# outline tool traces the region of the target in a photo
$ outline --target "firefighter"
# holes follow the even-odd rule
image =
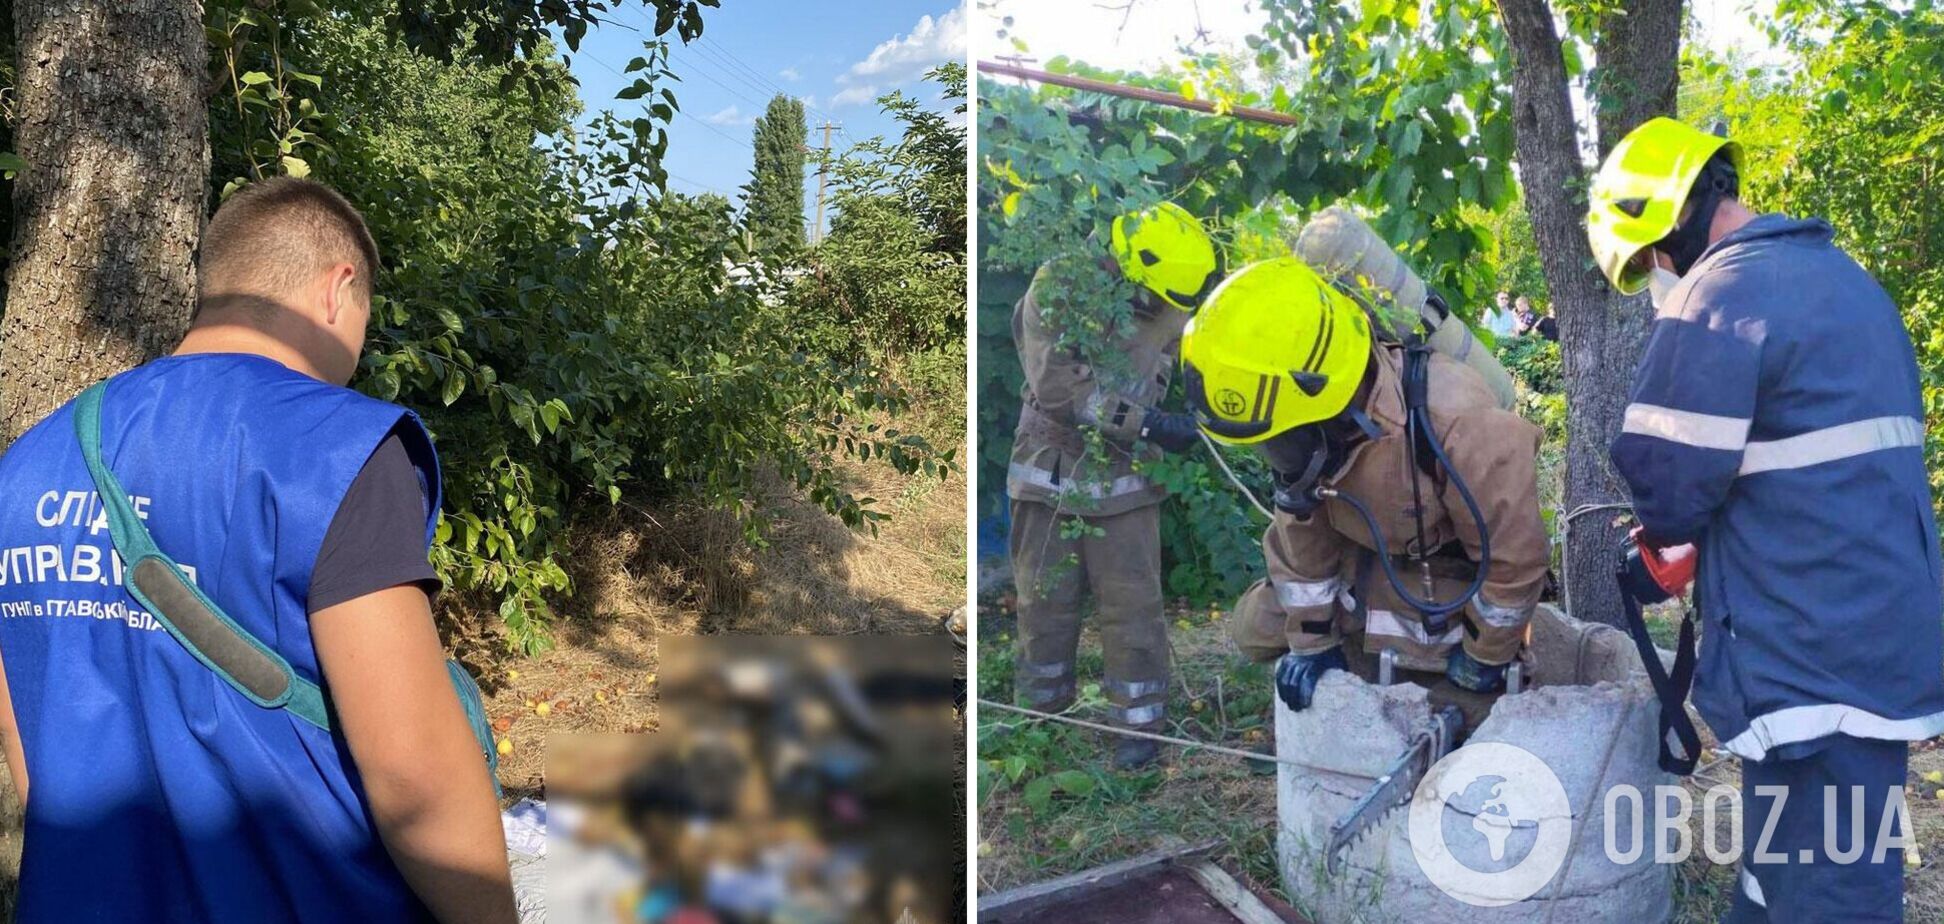
[[[1726,750],[1742,758],[1745,845],[1739,891],[1729,921],[1901,921],[1902,850],[1889,846],[1884,815],[1901,809],[1908,742],[1944,733],[1944,629],[1940,629],[1940,563],[1924,454],[1924,403],[1913,348],[1895,305],[1869,274],[1834,244],[1829,223],[1749,211],[1738,198],[1743,156],[1738,144],[1659,117],[1636,128],[1609,154],[1590,189],[1589,242],[1605,277],[1623,294],[1649,290],[1656,315],[1610,459],[1631,490],[1647,559],[1690,543],[1699,549],[1694,593],[1702,627],[1693,702]],[[1824,851],[1845,844],[1863,849],[1848,864]]]
[[[1007,480],[1011,516],[1010,545],[1020,620],[1017,684],[1023,706],[1057,713],[1073,702],[1082,598],[1090,591],[1099,617],[1104,659],[1104,687],[1114,725],[1154,731],[1163,721],[1170,671],[1160,572],[1159,506],[1167,492],[1138,471],[1138,463],[1156,458],[1157,449],[1180,452],[1198,440],[1192,416],[1158,409],[1169,388],[1183,324],[1221,276],[1216,246],[1195,218],[1178,205],[1167,203],[1113,221],[1109,251],[1101,255],[1136,285],[1131,324],[1119,332],[1108,357],[1085,357],[1059,342],[1065,307],[1042,292],[1048,272],[1043,267],[1013,313],[1012,331],[1026,379]],[[1123,769],[1147,765],[1158,753],[1148,739],[1119,738],[1113,763]]]
[[[1326,671],[1347,667],[1342,645],[1354,635],[1368,655],[1392,649],[1405,670],[1441,673],[1467,694],[1492,694],[1504,689],[1508,666],[1520,655],[1548,565],[1548,548],[1537,499],[1535,466],[1540,430],[1500,405],[1477,372],[1427,347],[1374,339],[1366,311],[1294,256],[1253,264],[1228,279],[1188,327],[1183,340],[1184,383],[1205,431],[1222,442],[1259,448],[1275,472],[1275,514],[1262,542],[1269,575],[1243,593],[1231,618],[1231,634],[1244,653],[1260,661],[1276,660],[1278,694],[1291,709],[1306,709],[1317,681]]]

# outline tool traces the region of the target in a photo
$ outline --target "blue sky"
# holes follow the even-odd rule
[[[876,135],[896,135],[896,124],[879,111],[874,98],[897,89],[937,106],[935,85],[923,82],[923,73],[946,60],[965,60],[967,0],[888,0],[842,4],[789,2],[782,0],[722,0],[721,9],[705,9],[702,40],[687,46],[673,40],[672,67],[682,80],[674,85],[681,111],[668,127],[670,139],[666,162],[672,190],[689,193],[718,192],[740,202],[739,188],[749,181],[753,150],[749,145],[754,120],[778,92],[805,98],[811,146],[821,145],[823,121],[836,122],[831,144],[838,149]],[[608,107],[632,118],[636,103],[614,100],[614,94],[629,82],[618,75],[651,33],[651,16],[637,3],[627,3],[617,18],[639,31],[611,24],[589,31],[571,65],[589,113]],[[806,176],[806,215],[815,211],[816,180],[813,169]]]

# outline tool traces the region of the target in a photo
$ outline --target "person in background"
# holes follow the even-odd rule
[[[206,225],[198,259],[199,301],[188,333],[176,351],[108,381],[100,415],[102,460],[122,483],[155,542],[235,622],[286,661],[292,674],[324,689],[332,709],[329,729],[248,699],[168,632],[129,594],[76,432],[74,401],[39,422],[0,456],[0,550],[33,550],[33,565],[0,585],[0,639],[0,742],[26,812],[16,921],[513,923],[517,916],[493,782],[449,672],[429,602],[440,583],[427,558],[439,505],[439,468],[430,438],[413,412],[348,390],[365,342],[379,253],[361,214],[335,191],[311,181],[280,176],[237,190]]]
[[[1559,339],[1558,329],[1553,307],[1549,304],[1543,315],[1539,317],[1534,327],[1538,334],[1548,341],[1557,343]]]
[[[1495,305],[1487,310],[1481,319],[1481,326],[1492,335],[1494,339],[1504,339],[1515,335],[1516,319],[1512,306],[1511,294],[1506,291],[1499,291],[1496,296]]]
[[[1520,294],[1515,300],[1514,306],[1515,326],[1515,336],[1523,337],[1534,332],[1540,320],[1539,316],[1533,308],[1528,297]]]

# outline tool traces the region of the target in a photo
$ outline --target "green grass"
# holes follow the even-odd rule
[[[1216,860],[1281,895],[1274,856],[1275,792],[1273,777],[1251,774],[1247,761],[1231,756],[1166,747],[1161,765],[1139,772],[1116,772],[1109,763],[1113,743],[1106,734],[985,709],[979,721],[977,787],[980,834],[980,892],[998,891],[1098,866],[1153,850],[1169,839],[1222,841]],[[1204,613],[1170,614],[1176,677],[1166,732],[1171,735],[1241,748],[1263,748],[1271,738],[1269,703],[1273,692],[1265,667],[1245,664],[1229,652],[1222,628]],[[999,702],[1013,702],[1013,619],[990,610],[980,615],[979,696]],[[1098,639],[1090,630],[1084,634],[1077,668],[1083,689],[1070,715],[1098,721],[1104,718]]]

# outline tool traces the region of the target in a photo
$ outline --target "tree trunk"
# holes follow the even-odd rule
[[[14,144],[28,167],[15,179],[13,245],[4,318],[0,316],[0,449],[90,383],[162,354],[180,338],[192,313],[196,282],[192,257],[204,219],[209,155],[205,93],[207,66],[201,0],[119,0],[115,4],[76,0],[18,0],[12,5],[16,28],[18,113]]]
[[[1619,432],[1633,372],[1652,316],[1645,297],[1622,297],[1611,291],[1592,258],[1585,231],[1585,172],[1568,91],[1568,78],[1552,10],[1547,0],[1502,0],[1500,12],[1514,54],[1513,79],[1515,142],[1521,185],[1558,322],[1569,415],[1561,529],[1570,513],[1584,506],[1627,502],[1627,489],[1608,464],[1607,448]],[[1623,11],[1604,18],[1596,45],[1600,69],[1594,84],[1601,155],[1645,118],[1673,112],[1677,82],[1680,0],[1629,0]],[[1576,618],[1616,625],[1624,622],[1612,573],[1613,557],[1623,530],[1614,526],[1615,512],[1599,511],[1574,518],[1562,556],[1566,598]]]

